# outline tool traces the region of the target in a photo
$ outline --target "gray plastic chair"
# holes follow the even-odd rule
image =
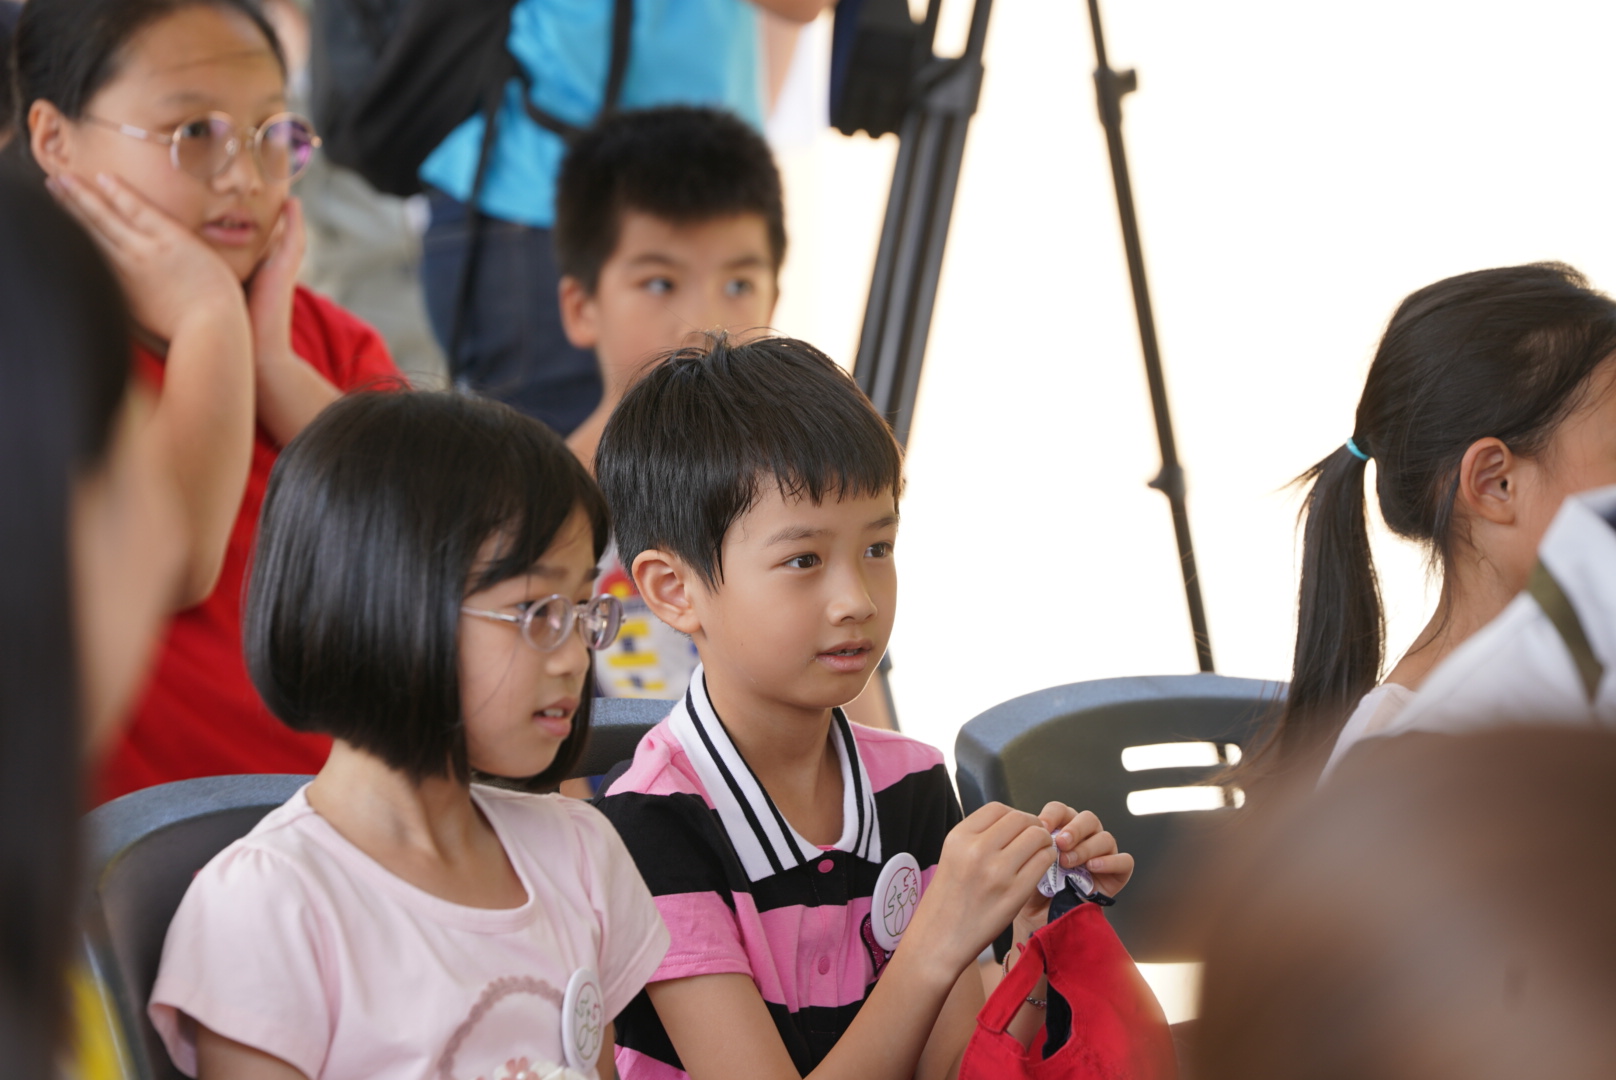
[[[144,1009],[155,980],[166,929],[195,873],[228,844],[248,832],[264,815],[290,798],[309,776],[264,775],[203,778],[164,785],[127,795],[93,810],[86,820],[91,862],[87,876],[89,892],[85,926],[85,948],[95,975],[111,996],[131,1054],[135,1075],[142,1080],[180,1079]]]
[[[1136,873],[1108,917],[1137,961],[1160,962],[1195,959],[1187,945],[1175,937],[1172,910],[1189,884],[1174,875],[1175,848],[1194,842],[1195,834],[1227,815],[1217,809],[1196,812],[1170,809],[1190,801],[1221,808],[1243,801],[1243,793],[1208,784],[1247,748],[1268,710],[1283,697],[1284,684],[1206,674],[1105,679],[1050,688],[1002,703],[966,723],[956,741],[957,783],[966,813],[995,800],[1035,814],[1051,799],[1095,812],[1123,849],[1136,856]]]
[[[258,775],[203,778],[163,785],[130,794],[91,811],[86,821],[90,853],[84,951],[92,972],[108,1000],[109,1022],[119,1024],[138,1080],[173,1080],[180,1077],[145,1013],[168,926],[194,875],[222,849],[251,830],[265,814],[287,801],[310,776]],[[600,699],[595,702],[589,742],[573,774],[577,776],[599,775],[632,756],[637,741],[671,710],[671,701]]]

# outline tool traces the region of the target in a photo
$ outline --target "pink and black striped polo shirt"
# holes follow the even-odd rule
[[[598,801],[638,864],[671,935],[670,947],[650,982],[708,974],[745,973],[754,979],[794,1064],[804,1075],[820,1063],[852,1021],[871,990],[886,959],[866,925],[883,860],[904,852],[914,856],[929,884],[947,834],[962,815],[939,751],[902,735],[853,725],[834,709],[831,737],[840,761],[843,781],[843,829],[837,842],[824,850],[803,838],[784,818],[734,745],[706,695],[702,668],[697,668],[684,701],[641,741],[629,768]],[[686,1076],[645,991],[617,1019],[617,1067],[624,1080],[664,1080]]]

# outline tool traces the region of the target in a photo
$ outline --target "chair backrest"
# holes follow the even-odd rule
[[[640,739],[653,727],[669,714],[676,702],[658,699],[600,698],[593,701],[589,739],[583,754],[572,772],[575,777],[599,776],[608,772],[619,762],[631,758]]]
[[[1285,684],[1204,674],[1106,679],[1054,687],[1001,703],[965,724],[956,741],[957,780],[966,813],[994,800],[1035,814],[1051,799],[1094,812],[1136,861],[1136,874],[1109,917],[1136,960],[1154,962],[1194,959],[1188,946],[1176,937],[1172,912],[1187,884],[1174,875],[1175,851],[1193,843],[1197,832],[1225,816],[1220,810],[1242,804],[1244,796],[1238,789],[1210,784],[1253,740],[1265,715],[1283,695]]]
[[[262,775],[205,778],[178,782],[135,792],[95,809],[86,819],[91,858],[87,876],[90,887],[85,929],[86,949],[97,976],[112,993],[139,1080],[178,1080],[182,1075],[173,1066],[146,1013],[168,925],[194,875],[218,852],[251,829],[265,814],[289,799],[309,776]]]

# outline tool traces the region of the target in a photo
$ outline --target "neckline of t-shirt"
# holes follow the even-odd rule
[[[506,933],[523,929],[533,921],[539,909],[534,883],[515,853],[521,849],[512,841],[494,808],[496,800],[492,800],[474,784],[471,788],[471,797],[493,829],[525,892],[526,900],[521,906],[502,909],[481,908],[458,904],[430,893],[397,876],[345,837],[309,804],[306,797],[307,785],[294,796],[313,823],[313,833],[317,840],[334,851],[363,875],[407,907],[438,923],[480,933]]]

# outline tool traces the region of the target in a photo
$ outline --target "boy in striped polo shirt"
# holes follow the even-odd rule
[[[1102,890],[1115,893],[1133,867],[1093,816],[1052,802],[1038,817],[993,804],[963,820],[939,752],[903,736],[849,724],[839,707],[860,693],[888,644],[897,592],[893,554],[902,484],[901,453],[886,425],[845,372],[808,344],[778,337],[738,345],[721,336],[654,367],[617,407],[600,443],[596,471],[614,511],[620,553],[653,613],[693,639],[702,661],[683,700],[640,744],[632,764],[598,801],[634,855],[671,933],[671,947],[648,987],[617,1020],[617,1067],[625,1080],[833,1077],[875,1080],[953,1075],[984,996],[972,961],[1006,923],[1022,941],[1048,917],[1035,883],[1058,854],[1063,866],[1087,865]],[[1028,1036],[1043,1020],[1031,1002],[1017,1020]]]

